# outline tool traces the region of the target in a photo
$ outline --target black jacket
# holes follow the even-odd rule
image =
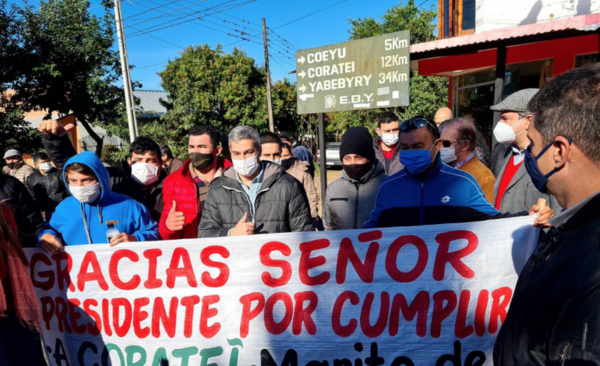
[[[26,187],[17,179],[11,176],[4,174],[0,174],[0,201],[7,206],[13,211],[18,229],[22,247],[37,247],[37,232],[42,229],[44,222],[42,216]]]
[[[600,365],[600,194],[586,204],[565,223],[561,227],[553,228],[544,236],[519,277],[507,317],[497,339],[494,351],[494,365]],[[585,351],[582,346],[584,324],[587,324]]]
[[[262,185],[256,199],[256,212],[253,218],[249,200],[241,185],[237,180],[235,171],[232,166],[225,171],[222,177],[218,178],[211,183],[198,229],[198,237],[210,237],[227,236],[229,230],[235,227],[246,211],[249,215],[248,220],[255,222],[255,234],[312,231],[313,227],[308,200],[303,188],[297,180],[284,172],[282,168],[275,164],[263,161],[264,176]]]
[[[167,174],[163,171],[157,182],[146,195],[141,186],[130,177],[126,173],[119,169],[109,167],[107,168],[110,178],[111,189],[116,193],[124,194],[134,199],[144,205],[150,212],[152,217],[156,222],[160,222],[160,217],[163,207],[162,187],[163,181]],[[77,154],[70,141],[67,135],[60,137],[49,135],[43,135],[42,142],[50,158],[61,173],[68,159]]]
[[[111,187],[113,192],[123,194],[134,199],[145,206],[150,212],[151,216],[156,222],[160,221],[161,214],[163,210],[163,196],[162,189],[164,180],[168,175],[163,169],[158,181],[145,192],[140,184],[139,184],[130,177],[118,180],[120,182],[111,182]]]
[[[53,213],[56,207],[62,200],[68,196],[68,192],[64,185],[61,175],[61,172],[56,169],[52,169],[44,175],[37,170],[27,178],[26,185],[32,197],[37,204],[40,211],[45,212],[47,215]]]

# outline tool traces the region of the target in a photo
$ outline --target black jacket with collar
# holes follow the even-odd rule
[[[520,275],[516,286],[508,315],[498,336],[494,350],[494,365],[600,365],[600,195],[596,195],[565,223],[560,227],[551,229],[542,239]],[[582,347],[583,332],[587,323],[586,346]]]
[[[262,185],[255,202],[256,210],[253,218],[250,202],[241,185],[236,178],[236,171],[231,167],[224,171],[223,176],[216,179],[211,183],[198,229],[198,237],[210,237],[227,236],[230,229],[234,228],[246,212],[249,216],[247,221],[255,223],[255,234],[312,231],[313,227],[308,200],[303,188],[297,180],[284,172],[282,168],[275,164],[263,161],[264,176]]]
[[[144,191],[142,185],[138,183],[131,177],[126,177],[121,179],[117,182],[111,180],[111,187],[113,192],[123,194],[134,199],[146,207],[150,212],[151,216],[156,222],[160,221],[161,214],[164,206],[162,189],[164,180],[168,175],[164,169],[162,169],[158,181],[151,186],[148,191]]]
[[[53,213],[57,205],[65,198],[69,195],[67,190],[64,185],[61,175],[61,172],[54,168],[45,174],[41,173],[37,170],[27,178],[26,183],[28,189],[34,200],[37,204],[39,209],[47,214],[49,213]]]

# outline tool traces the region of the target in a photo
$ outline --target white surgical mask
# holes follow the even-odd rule
[[[267,159],[261,159],[262,161],[266,161],[271,162],[280,166],[281,166],[281,158],[275,160]]]
[[[255,173],[259,166],[259,161],[258,163],[257,155],[249,158],[241,160],[232,160],[233,166],[235,171],[239,174],[244,177],[248,177]]]
[[[381,138],[383,142],[386,146],[393,146],[397,144],[399,138],[399,134],[389,134],[383,133],[381,137]]]
[[[44,162],[46,163],[41,163],[39,166],[39,170],[46,172],[52,170],[53,166],[48,162]]]
[[[454,162],[458,159],[457,158],[454,147],[447,147],[449,148],[442,147],[440,150],[440,156],[443,162],[447,164]]]
[[[101,192],[99,183],[85,186],[68,186],[71,193],[76,199],[82,203],[90,203],[95,201],[99,197]]]
[[[150,185],[154,183],[158,180],[158,167],[150,164],[141,162],[136,163],[131,165],[131,174],[133,179],[138,183],[144,185]]]
[[[522,133],[526,131],[524,130],[518,133],[520,134],[515,134],[514,129],[517,125],[521,123],[525,118],[523,118],[516,123],[512,127],[506,123],[502,122],[498,122],[496,126],[493,131],[494,136],[498,142],[505,144],[512,144],[516,140],[516,136],[520,135]]]

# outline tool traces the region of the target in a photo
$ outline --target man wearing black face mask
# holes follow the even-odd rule
[[[233,164],[228,160],[220,157],[222,150],[220,145],[218,132],[210,126],[204,125],[191,127],[188,145],[188,151],[191,157],[183,163],[183,167],[166,178],[163,185],[163,192],[164,206],[159,225],[160,234],[163,239],[167,240],[197,237],[197,230],[201,216],[202,209],[208,193],[208,187],[216,178],[221,176],[223,171]]]
[[[324,226],[326,230],[362,229],[369,216],[370,212],[375,204],[376,193],[382,183],[387,177],[384,168],[375,155],[372,136],[365,127],[354,127],[348,129],[342,137],[342,142],[340,148],[340,158],[343,163],[343,170],[342,177],[329,185],[324,206]]]
[[[400,157],[404,169],[388,178],[381,186],[377,194],[375,207],[371,213],[369,221],[365,223],[365,228],[428,225],[480,221],[491,219],[528,215],[526,211],[519,213],[502,213],[495,209],[485,198],[480,186],[471,175],[443,164],[438,155],[441,142],[438,128],[424,118],[413,118],[403,122],[400,127],[400,146],[402,150]],[[547,227],[547,220],[553,216],[554,211],[547,207],[541,210],[535,205],[529,214],[533,215],[540,212],[535,224]]]
[[[600,235],[600,146],[597,140],[600,123],[600,63],[571,70],[553,79],[530,100],[528,107],[534,115],[527,134],[530,144],[526,151],[524,164],[533,184],[539,191],[553,194],[564,210],[550,221],[553,227],[541,240],[519,277],[507,316],[498,336],[494,350],[494,365],[600,365]]]

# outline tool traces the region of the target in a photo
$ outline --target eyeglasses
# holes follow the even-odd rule
[[[438,140],[442,143],[443,147],[447,148],[451,147],[453,143],[459,144],[460,141],[459,140],[455,141],[443,140]]]
[[[425,128],[429,125],[431,127],[435,129],[437,129],[436,127],[432,125],[429,121],[423,118],[412,118],[410,119],[405,121],[401,124],[400,128],[401,132],[407,132],[414,129]]]

